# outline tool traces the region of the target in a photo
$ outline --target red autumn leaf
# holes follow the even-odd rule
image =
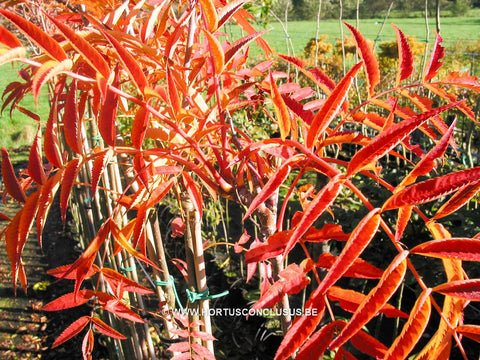
[[[330,345],[330,348],[333,349],[341,346],[359,331],[367,322],[371,320],[386,303],[394,293],[400,285],[405,275],[407,266],[406,259],[408,252],[404,251],[397,256],[391,263],[389,267],[385,271],[377,286],[371,290],[340,334]]]
[[[454,120],[446,133],[442,137],[440,141],[418,162],[413,170],[404,177],[400,184],[397,187],[398,190],[415,182],[418,177],[428,174],[435,166],[435,160],[442,157],[447,149],[452,135],[455,128],[456,120]]]
[[[478,325],[460,325],[462,326],[457,326],[455,329],[456,332],[473,340],[477,342],[480,342],[480,326]]]
[[[112,328],[100,319],[96,317],[91,317],[90,319],[94,324],[96,326],[97,330],[103,334],[112,338],[124,340],[126,337],[117,331]]]
[[[20,261],[20,257],[22,253],[23,249],[28,238],[29,233],[34,222],[37,211],[38,211],[40,190],[38,190],[33,193],[29,194],[24,206],[20,212],[21,213],[21,217],[19,221],[17,230],[18,234],[17,251],[17,263],[21,262]]]
[[[92,197],[95,196],[98,184],[103,173],[107,165],[113,157],[113,152],[111,149],[107,149],[107,150],[103,152],[97,157],[93,163],[92,169],[91,184],[91,191]]]
[[[399,209],[397,219],[395,235],[395,240],[399,242],[406,228],[409,223],[412,213],[413,207],[411,206],[405,206],[400,208]]]
[[[22,213],[17,211],[17,213],[4,232],[5,244],[7,255],[10,261],[12,270],[12,280],[14,287],[15,292],[19,275],[19,266],[21,266],[20,255],[22,255],[18,253],[18,247],[17,247],[19,239],[18,234],[18,228]]]
[[[449,238],[436,240],[423,243],[410,250],[411,253],[432,257],[450,259],[455,259],[467,261],[480,261],[480,239],[464,238]]]
[[[432,219],[433,220],[439,219],[444,217],[454,212],[463,206],[469,201],[477,194],[480,189],[480,182],[478,182],[467,186],[463,188],[458,191],[440,207]]]
[[[444,84],[464,87],[470,89],[477,91],[480,91],[480,86],[478,82],[478,77],[465,74],[461,74],[457,72],[451,72],[446,76],[442,80],[442,84]],[[475,118],[471,119],[475,121]]]
[[[71,324],[70,326],[65,329],[62,333],[55,341],[52,345],[52,349],[62,344],[75,336],[82,331],[85,326],[90,322],[90,317],[86,316],[82,316]]]
[[[290,174],[292,169],[292,163],[294,164],[298,161],[299,157],[293,157],[280,165],[279,167],[263,187],[262,189],[255,197],[249,205],[249,207],[244,216],[243,221],[244,221],[262,204],[275,193],[275,192],[285,181]]]
[[[201,6],[203,15],[206,22],[207,27],[208,31],[212,33],[216,31],[218,27],[218,17],[215,4],[213,0],[199,0],[199,2]]]
[[[463,280],[451,281],[437,286],[433,288],[433,291],[441,293],[450,296],[472,301],[480,301],[480,279],[470,279],[468,280]]]
[[[11,221],[12,219],[7,215],[1,212],[0,213],[0,221]]]
[[[60,62],[54,60],[50,60],[43,63],[36,71],[33,78],[32,83],[32,93],[34,97],[35,103],[38,107],[38,96],[43,85],[49,80],[53,78],[53,77],[71,69],[73,64],[69,58]]]
[[[369,144],[357,152],[352,158],[349,163],[347,171],[347,176],[352,176],[367,165],[373,164],[396,146],[409,134],[430,118],[439,114],[458,105],[458,101],[435,109],[412,117],[396,124],[385,130],[371,140]]]
[[[321,137],[339,111],[347,95],[354,78],[361,67],[362,63],[359,63],[354,66],[350,70],[335,88],[322,105],[322,106],[316,114],[308,131],[306,142],[306,146],[311,149]]]
[[[301,291],[306,286],[309,284],[309,280],[302,269],[296,264],[290,264],[288,267],[281,271],[278,275],[280,279],[275,282],[260,298],[253,306],[252,309],[263,309],[272,307],[282,299],[284,295],[295,294]]]
[[[60,195],[60,200],[61,216],[64,223],[66,220],[66,215],[68,203],[76,178],[80,169],[81,164],[79,158],[75,158],[68,163],[63,173],[62,181],[62,185]]]
[[[55,24],[62,34],[78,52],[82,55],[84,60],[94,69],[101,74],[104,78],[108,79],[110,75],[110,69],[106,61],[100,53],[87,41],[81,36],[74,31],[69,27],[60,21],[53,17],[45,13],[46,16]]]
[[[22,43],[18,40],[18,38],[5,28],[1,26],[0,27],[0,42],[9,48],[13,48],[22,47]]]
[[[174,352],[179,352],[181,353],[186,352],[190,350],[190,345],[188,341],[181,341],[183,342],[178,342],[173,344],[168,347],[167,351]],[[187,355],[190,357],[190,354]]]
[[[235,59],[235,57],[239,52],[240,50],[267,32],[266,30],[257,32],[247,35],[237,40],[232,44],[229,46],[227,50],[225,50],[225,65],[229,65],[227,64],[233,59]]]
[[[349,277],[361,278],[372,279],[380,279],[384,271],[357,257],[347,270],[342,276]],[[316,267],[319,267],[329,269],[334,265],[338,258],[338,257],[333,255],[329,253],[325,253],[320,255],[318,260],[315,264]]]
[[[365,66],[367,75],[367,79],[369,88],[369,94],[372,95],[376,86],[380,81],[380,70],[379,66],[378,61],[368,43],[361,33],[354,27],[348,23],[344,23],[347,27],[352,33],[356,42],[356,45]]]
[[[231,18],[233,14],[245,4],[246,0],[234,0],[236,1],[229,2],[224,5],[220,10],[218,14],[218,23],[217,28],[219,28],[227,21]]]
[[[171,223],[171,230],[172,228],[171,236],[172,238],[181,237],[183,236],[186,228],[186,226],[183,220],[183,218],[179,217],[177,217],[173,219]]]
[[[63,164],[58,137],[57,114],[57,102],[54,98],[51,103],[51,107],[45,130],[44,137],[44,149],[45,155],[49,162],[54,166],[58,168],[62,168]]]
[[[242,8],[240,8],[232,15],[236,23],[246,32],[250,35],[258,34],[254,27],[250,24],[249,19],[254,19],[252,15],[249,12]],[[266,57],[272,52],[271,48],[265,40],[261,37],[257,35],[256,40],[257,44],[263,51]]]
[[[337,331],[338,321],[336,321],[324,326],[308,339],[296,355],[295,360],[301,360],[318,359],[322,358],[323,354],[326,350],[334,335],[335,331]]]
[[[480,181],[480,167],[473,168],[448,174],[435,178],[426,180],[422,182],[414,184],[404,189],[390,197],[383,205],[382,211],[393,209],[403,206],[410,205],[417,205],[432,201],[456,191],[471,185],[478,184]]]
[[[325,309],[325,304],[324,297],[320,296],[313,299],[309,299],[305,305],[305,312],[309,311],[312,312],[311,316],[302,316],[295,319],[295,320],[285,335],[275,355],[275,360],[286,360],[304,344],[314,331],[322,319]],[[314,310],[316,311],[316,315],[312,315]]]
[[[42,311],[57,311],[71,308],[76,307],[82,305],[86,303],[95,296],[95,292],[91,290],[79,290],[78,293],[73,292],[63,295],[43,306]]]
[[[336,281],[342,277],[372,240],[377,231],[381,219],[378,213],[378,209],[374,209],[367,214],[360,222],[352,232],[349,239],[334,264],[332,265],[327,274],[320,284],[316,291],[323,296],[326,292]]]
[[[69,265],[64,265],[56,268],[48,270],[47,273],[52,276],[62,279],[76,280],[76,270],[69,271],[72,265],[73,264],[67,264]],[[89,270],[85,277],[86,279],[89,278],[101,270],[94,263],[93,265]]]
[[[129,74],[132,81],[133,81],[140,93],[144,93],[145,89],[148,85],[148,82],[143,71],[140,66],[138,61],[126,50],[114,36],[100,28],[103,34],[111,45],[115,48],[116,53],[125,68]]]
[[[411,351],[419,340],[425,330],[426,327],[430,318],[431,306],[430,299],[431,289],[427,289],[420,295],[410,313],[410,315],[399,336],[395,340],[389,349],[384,359],[406,359]]]
[[[344,181],[343,177],[338,176],[331,179],[328,184],[323,187],[309,204],[307,209],[303,213],[302,218],[301,218],[293,231],[291,236],[285,248],[284,253],[286,255],[309,229],[313,224],[327,209],[334,201],[340,192]]]
[[[65,104],[64,114],[62,118],[64,129],[65,140],[69,146],[75,153],[79,154],[83,153],[82,145],[81,128],[81,119],[79,118],[77,104],[77,83],[74,78],[71,83],[67,93],[67,98]]]
[[[118,95],[109,88],[108,88],[106,92],[104,103],[102,105],[98,117],[98,128],[101,135],[103,139],[108,145],[113,147],[115,146],[116,132],[116,117],[119,99]],[[118,68],[115,72],[115,77],[112,85],[117,88],[118,84]]]
[[[359,305],[363,302],[366,297],[366,295],[353,290],[342,289],[342,288],[336,286],[332,286],[327,292],[327,297],[332,301],[339,301],[339,304],[342,309],[349,312],[354,313],[357,311]],[[406,318],[409,316],[405,313],[397,309],[393,306],[387,303],[381,309],[380,307],[379,313],[383,313],[388,317],[401,317]]]
[[[59,62],[64,61],[67,57],[63,49],[52,37],[48,35],[41,29],[37,26],[20,16],[14,13],[4,9],[0,9],[0,13],[11,22],[27,37],[31,40],[54,59]]]
[[[405,36],[403,32],[396,26],[393,23],[392,26],[394,28],[397,40],[399,57],[399,69],[397,73],[396,86],[399,86],[400,83],[411,75],[413,71],[413,55],[411,49]]]
[[[2,155],[1,172],[3,181],[5,188],[9,195],[10,195],[16,200],[20,202],[25,202],[27,198],[16,176],[8,153],[6,149],[2,147],[1,150]]]
[[[208,349],[204,346],[200,344],[194,343],[192,343],[191,346],[193,350],[194,350],[196,354],[200,355],[200,357],[199,359],[215,360],[215,357],[213,353]]]
[[[143,319],[126,305],[119,300],[107,294],[104,294],[104,298],[99,301],[103,308],[113,314],[121,318],[135,322],[140,323],[145,323],[145,320]]]
[[[363,353],[371,356],[376,359],[383,359],[387,351],[387,347],[380,342],[375,338],[363,330],[361,330],[350,339],[353,346],[359,350]]]
[[[41,126],[39,125],[38,129],[30,150],[28,166],[28,172],[30,177],[39,184],[42,185],[45,183],[46,179],[45,173],[43,169],[41,146],[41,137],[42,133],[41,130]]]
[[[444,64],[441,61],[445,54],[445,50],[441,43],[443,40],[439,33],[437,33],[435,42],[433,50],[428,64],[425,69],[424,75],[423,77],[425,82],[428,81],[437,75],[439,68]]]
[[[173,113],[174,116],[180,112],[181,108],[181,101],[179,95],[177,91],[177,87],[175,83],[174,77],[170,68],[171,67],[167,67],[167,89],[168,97]]]
[[[200,190],[199,190],[197,182],[195,182],[189,173],[183,170],[182,175],[183,181],[191,202],[196,210],[199,213],[200,219],[203,215],[203,198]]]
[[[92,352],[93,354],[94,342],[94,337],[92,328],[90,327],[85,336],[82,342],[82,351],[83,359],[86,360],[91,360],[93,359]]]
[[[215,72],[216,75],[220,75],[223,72],[225,64],[225,54],[223,50],[222,46],[218,39],[212,34],[206,30],[203,32],[208,40],[211,55],[211,59],[212,59]],[[202,0],[208,2],[211,0]]]
[[[42,245],[42,241],[43,227],[45,223],[49,210],[54,200],[57,191],[60,185],[61,180],[63,176],[63,169],[61,169],[48,179],[41,189],[41,194],[39,198],[37,216],[36,222],[37,236],[38,241],[41,247]]]
[[[135,115],[134,121],[133,121],[131,129],[131,139],[132,143],[137,149],[141,149],[142,145],[148,125],[150,113],[145,107],[141,106],[138,109]]]
[[[110,222],[110,229],[112,236],[117,244],[131,255],[145,263],[157,269],[158,268],[154,263],[141,253],[137,251],[129,244],[128,239],[122,231],[118,227],[114,222]],[[131,224],[136,225],[136,218]]]
[[[276,122],[279,128],[281,139],[285,140],[286,137],[290,135],[291,127],[291,123],[290,114],[287,107],[280,94],[279,90],[273,77],[272,73],[270,73],[270,77],[271,96],[275,111],[276,117]]]
[[[133,292],[141,294],[151,294],[155,292],[145,287],[140,285],[136,282],[117,272],[111,269],[107,268],[102,268],[101,272],[105,278],[106,282],[113,288],[115,293],[117,289],[124,291]]]
[[[312,227],[304,236],[304,241],[313,242],[320,242],[327,241],[333,239],[340,241],[345,241],[349,239],[349,234],[344,233],[341,225],[335,224],[326,223],[321,229],[316,229]]]

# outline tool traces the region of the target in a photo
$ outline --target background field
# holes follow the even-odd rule
[[[435,19],[429,19],[430,34],[427,40],[425,18],[397,18],[395,19],[388,19],[381,33],[379,33],[384,19],[360,19],[359,29],[366,38],[374,40],[378,37],[380,41],[395,40],[395,35],[391,25],[392,21],[398,27],[408,36],[415,36],[418,40],[434,42],[435,36]],[[287,40],[291,41],[296,55],[301,55],[305,46],[311,38],[316,38],[316,22],[310,21],[293,21],[287,23],[288,37],[280,23],[272,22],[265,28],[270,31],[263,36],[277,53],[284,54],[288,53]],[[480,18],[448,17],[441,20],[441,33],[446,46],[452,46],[461,40],[473,43],[479,39],[480,29]],[[341,29],[339,20],[329,19],[320,21],[319,28],[319,36],[328,35],[328,41],[333,42],[341,38]],[[238,27],[227,26],[225,31],[235,39],[241,35],[241,31]],[[259,49],[252,45],[252,55],[259,55]],[[351,35],[347,28],[343,26],[344,35]],[[356,20],[344,20],[352,25],[356,25]],[[261,26],[256,28],[262,30]]]

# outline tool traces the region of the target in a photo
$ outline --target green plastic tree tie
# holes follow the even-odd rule
[[[181,302],[180,301],[176,288],[173,276],[171,275],[170,274],[170,278],[168,281],[154,280],[154,284],[158,286],[166,286],[171,285],[173,290],[176,301],[179,307],[183,312],[184,308]]]
[[[137,269],[136,268],[135,266],[128,267],[128,268],[121,266],[119,267],[122,272],[131,272]]]
[[[204,292],[198,293],[191,291],[188,289],[186,289],[187,296],[189,300],[190,303],[194,303],[196,301],[202,300],[206,300],[218,298],[225,296],[230,292],[227,290],[221,293],[212,295],[209,294],[209,289],[205,290]]]

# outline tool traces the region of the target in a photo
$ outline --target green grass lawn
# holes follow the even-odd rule
[[[37,122],[21,112],[17,110],[13,111],[12,116],[10,116],[10,107],[7,107],[0,115],[0,146],[8,149],[17,148],[24,146],[30,146],[37,130],[38,124]],[[33,96],[29,94],[24,98],[20,104],[23,107],[39,115],[43,124],[47,121],[49,109],[47,96],[41,96],[39,99],[38,109],[35,105]],[[18,65],[14,67],[10,64],[0,66],[0,93],[2,96],[6,86],[13,81],[23,81],[17,74]],[[3,106],[3,98],[0,102]]]
[[[266,28],[271,30],[263,36],[269,43],[271,47],[281,54],[288,54],[287,41],[293,44],[295,55],[301,55],[305,46],[311,38],[315,38],[316,34],[316,22],[300,21],[296,21],[287,23],[288,36],[279,22],[271,22]],[[361,19],[359,25],[359,29],[366,38],[374,40],[378,37],[381,41],[386,40],[395,40],[395,35],[393,29],[390,24],[393,22],[398,27],[408,36],[414,36],[421,41],[425,41],[427,33],[424,18],[396,18],[387,20],[381,34],[379,34],[383,19]],[[479,39],[480,27],[480,18],[458,17],[441,18],[441,32],[445,46],[452,45],[460,40],[469,41],[473,42]],[[337,39],[341,39],[341,29],[339,20],[330,19],[328,20],[321,20],[319,27],[319,36],[324,35],[328,35],[328,41],[333,42]],[[232,36],[232,40],[242,36],[238,27],[226,25],[225,32]],[[435,39],[435,19],[429,19],[429,24],[430,32],[428,41],[433,42]],[[253,55],[259,54],[260,50],[253,45],[251,51]],[[351,35],[348,29],[344,26],[342,26],[345,35]],[[355,26],[356,20],[345,20]],[[256,29],[262,30],[260,26]]]

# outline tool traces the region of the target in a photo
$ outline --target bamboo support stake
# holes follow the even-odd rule
[[[208,290],[205,263],[203,249],[203,244],[201,230],[201,220],[200,215],[193,205],[187,194],[182,196],[182,207],[185,213],[186,221],[186,228],[185,237],[187,261],[189,282],[190,291],[197,293],[203,293]],[[201,320],[203,321],[203,330],[209,334],[212,334],[211,319],[209,309],[209,299],[198,300],[198,305],[192,304],[198,307]],[[204,342],[207,349],[214,353],[213,341],[209,340]]]

